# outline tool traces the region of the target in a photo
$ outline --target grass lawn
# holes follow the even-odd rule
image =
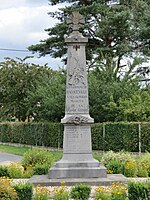
[[[13,154],[23,156],[25,152],[31,149],[30,147],[18,147],[6,145],[0,144],[0,152],[12,153]],[[62,158],[63,152],[61,151],[50,151],[54,156],[56,160],[58,160]],[[94,158],[100,161],[102,156],[102,154],[94,152],[93,155]]]
[[[13,154],[23,156],[25,152],[26,152],[32,148],[30,147],[18,147],[6,145],[0,144],[0,152],[10,153]],[[62,151],[50,151],[50,154],[51,152],[54,156],[56,160],[62,159],[61,158],[63,154]]]
[[[0,144],[0,152],[11,153],[17,155],[24,156],[22,155],[31,148],[28,147],[17,147],[13,146],[5,145]]]

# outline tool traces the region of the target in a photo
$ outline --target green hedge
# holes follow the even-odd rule
[[[35,145],[42,146],[58,148],[58,144],[61,148],[62,146],[63,136],[62,125],[58,123],[24,123],[14,122],[12,123],[8,122],[6,123],[0,123],[0,142],[4,142],[4,143],[8,142],[15,143],[19,143],[29,145]]]
[[[117,151],[121,150],[130,151],[138,151],[138,124],[130,123],[109,123],[103,124],[97,123],[99,124],[94,124],[92,127],[92,137],[93,149],[97,150],[97,149],[106,151],[111,150]],[[94,138],[93,136],[94,134]]]
[[[6,123],[0,123],[0,142],[5,142],[18,143],[30,145],[34,145],[50,147],[59,148],[57,147],[62,147],[63,143],[63,125],[59,123],[22,123],[16,122],[12,123],[8,122]],[[117,122],[119,123],[107,123],[103,124],[101,123],[97,123],[92,125],[92,144],[93,150],[101,150],[106,151],[110,150],[117,151],[123,150],[128,151],[135,152],[139,151],[139,123]],[[141,135],[141,148],[142,152],[149,151],[150,153],[150,123],[140,123]]]
[[[102,150],[106,151],[110,150],[117,151],[123,150],[128,151],[135,152],[139,151],[139,123],[133,122],[132,123],[126,122],[117,122],[115,123],[107,123],[103,124],[99,123],[95,124],[92,125],[92,139],[93,149],[98,150]],[[142,152],[149,151],[150,151],[150,123],[144,122],[145,123],[140,123],[141,131],[141,148]]]
[[[141,136],[142,150],[143,152],[146,151],[150,152],[150,123],[145,123],[141,125],[141,131],[142,129],[141,133],[142,131]]]

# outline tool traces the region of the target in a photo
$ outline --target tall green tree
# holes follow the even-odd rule
[[[66,61],[66,46],[64,43],[64,35],[68,36],[71,30],[68,30],[66,19],[73,11],[77,10],[85,17],[86,23],[84,27],[81,31],[84,36],[89,38],[86,50],[87,62],[89,77],[90,110],[91,115],[95,118],[95,121],[109,121],[132,120],[144,119],[143,115],[136,117],[136,112],[132,112],[133,108],[130,107],[130,111],[135,114],[126,116],[125,106],[130,98],[135,103],[133,96],[137,95],[141,98],[140,85],[140,81],[146,78],[147,88],[149,84],[149,79],[150,67],[143,67],[142,64],[150,60],[150,9],[149,11],[150,4],[150,0],[120,0],[116,1],[104,0],[81,0],[77,1],[71,0],[48,0],[53,5],[66,2],[70,5],[58,11],[49,13],[51,17],[61,20],[55,26],[46,30],[49,36],[49,38],[40,42],[39,44],[30,46],[29,49],[34,52],[38,52],[42,56],[49,54],[53,57],[61,57],[63,61]],[[148,91],[146,95],[150,95]],[[136,110],[139,106],[135,107]]]
[[[118,77],[126,75],[126,78],[131,78],[131,76],[136,75],[137,69],[141,67],[141,64],[150,58],[150,39],[150,9],[149,11],[150,1],[148,0],[120,0],[116,1],[104,0],[81,0],[77,1],[71,0],[49,0],[52,5],[65,2],[71,4],[65,8],[61,9],[60,8],[61,12],[53,12],[49,13],[51,17],[59,19],[60,23],[57,24],[53,27],[46,30],[49,36],[49,38],[42,41],[39,44],[30,46],[29,49],[35,52],[39,52],[41,56],[49,54],[53,57],[60,57],[64,58],[66,55],[66,46],[64,43],[64,35],[68,35],[70,32],[67,27],[66,21],[65,20],[67,16],[71,14],[72,11],[77,10],[86,17],[86,22],[85,26],[82,31],[83,35],[89,38],[89,42],[87,46],[87,58],[88,68],[98,66],[102,70],[106,71],[110,78],[114,78],[117,79]],[[138,62],[134,62],[135,59],[137,61],[138,58]]]

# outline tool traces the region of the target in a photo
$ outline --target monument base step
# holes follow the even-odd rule
[[[107,176],[106,172],[106,168],[104,166],[90,167],[81,167],[83,166],[79,167],[57,167],[57,165],[52,167],[51,166],[50,171],[48,175],[48,178],[53,179],[59,179],[63,178],[61,179],[72,178],[106,178]]]
[[[106,178],[81,178],[63,179],[50,179],[49,180],[48,175],[35,175],[29,179],[29,182],[35,185],[36,187],[39,183],[42,186],[61,186],[61,183],[64,182],[65,186],[71,186],[82,183],[93,186],[109,186],[113,183],[116,182],[120,182],[124,184],[127,182],[127,178],[121,174],[108,174]]]

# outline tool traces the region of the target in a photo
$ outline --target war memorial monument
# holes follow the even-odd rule
[[[91,178],[106,177],[106,170],[104,166],[99,166],[99,162],[92,157],[91,131],[91,124],[94,123],[94,119],[90,117],[89,112],[89,107],[88,86],[87,79],[86,62],[85,47],[88,41],[78,30],[84,25],[84,19],[79,12],[73,12],[69,19],[67,21],[68,26],[73,30],[69,37],[65,38],[65,42],[68,48],[67,57],[67,73],[66,90],[66,94],[65,117],[61,121],[62,124],[64,124],[64,129],[63,152],[63,158],[54,165],[50,170],[49,174],[49,178],[55,179],[58,178]]]
[[[92,155],[91,128],[91,124],[94,124],[94,119],[90,117],[89,112],[89,105],[88,88],[87,77],[86,64],[85,47],[88,41],[78,30],[85,24],[84,19],[79,12],[73,12],[69,19],[67,21],[68,26],[72,29],[72,33],[64,40],[68,47],[67,58],[67,69],[66,92],[66,96],[65,115],[61,122],[64,126],[63,151],[63,155],[62,159],[56,162],[55,165],[50,168],[48,175],[35,175],[28,181],[35,185],[39,184],[45,186],[51,185],[52,186],[60,186],[61,181],[65,181],[65,185],[73,185],[79,183],[86,183],[92,185],[109,185],[113,182],[126,182],[126,178],[121,174],[107,174],[104,166],[99,164],[99,161],[95,160]]]

